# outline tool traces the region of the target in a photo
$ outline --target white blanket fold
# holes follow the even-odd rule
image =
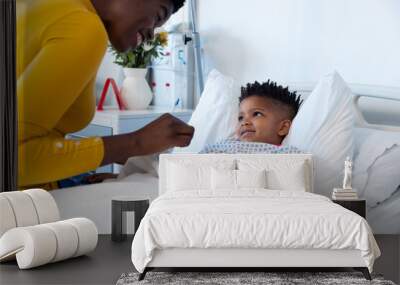
[[[117,181],[123,180],[127,177],[136,173],[147,173],[155,177],[158,177],[158,154],[152,154],[154,155],[138,156],[129,158],[124,165],[120,170],[120,172],[117,178]]]
[[[381,254],[367,222],[360,216],[332,202],[328,198],[318,195],[304,192],[292,191],[280,191],[249,189],[222,194],[218,196],[201,194],[197,191],[172,192],[162,195],[153,202],[141,223],[132,243],[132,261],[137,270],[141,273],[152,258],[155,249],[175,248],[270,248],[277,249],[281,248],[298,249],[359,249],[367,267],[372,271],[374,260]]]

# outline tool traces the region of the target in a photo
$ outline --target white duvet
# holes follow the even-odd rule
[[[371,272],[375,259],[380,255],[380,251],[373,236],[370,228],[365,219],[356,214],[337,205],[324,196],[303,192],[289,191],[253,190],[221,193],[217,196],[205,193],[200,194],[196,191],[188,191],[167,193],[154,200],[142,221],[134,238],[132,246],[132,262],[140,273],[152,259],[154,249],[177,248],[278,248],[325,249],[359,249],[366,265]]]

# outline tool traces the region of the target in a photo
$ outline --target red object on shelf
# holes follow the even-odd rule
[[[126,109],[121,98],[120,91],[114,79],[112,78],[107,78],[104,85],[101,95],[99,103],[97,107],[97,111],[103,111],[103,104],[104,104],[108,89],[109,89],[110,83],[111,85],[113,90],[118,104],[119,110],[124,110]]]

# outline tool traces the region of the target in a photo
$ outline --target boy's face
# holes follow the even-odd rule
[[[283,138],[288,134],[292,120],[287,119],[288,116],[284,109],[283,111],[281,106],[277,106],[273,99],[264,98],[260,96],[254,95],[243,100],[240,104],[238,123],[236,134],[239,140],[251,142],[260,142],[278,145],[282,142]]]

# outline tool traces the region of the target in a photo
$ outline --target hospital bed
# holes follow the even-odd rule
[[[153,199],[158,196],[158,178],[150,174],[140,174],[138,173],[117,182],[103,182],[105,183],[55,190],[50,192],[55,199],[60,209],[61,218],[66,219],[78,216],[87,217],[95,222],[101,234],[109,234],[111,231],[111,200],[113,196],[127,195],[134,196],[141,196],[146,195]],[[400,101],[397,99],[400,93],[400,88],[395,88],[378,86],[360,85],[350,85],[352,91],[356,94],[354,99],[359,109],[355,111],[357,113],[358,125],[365,127],[371,131],[375,129],[390,130],[400,135]],[[375,206],[368,209],[367,214],[367,218],[375,234],[392,234],[400,232],[400,226],[398,222],[400,218],[400,184],[398,190],[393,189],[393,194],[386,197],[382,197],[382,202]],[[310,93],[314,85],[310,83],[290,83],[293,89],[306,96]],[[368,116],[374,115],[375,119],[372,124],[366,122],[360,113],[360,109]],[[387,98],[387,100],[362,101],[365,98]],[[378,112],[373,112],[378,108]]]
[[[155,268],[209,267],[238,267],[242,268],[289,267],[351,267],[362,271],[367,278],[369,278],[368,264],[359,249],[348,249],[344,248],[330,249],[323,248],[311,250],[306,248],[295,249],[291,248],[266,248],[262,249],[246,248],[181,248],[156,248],[152,253],[152,257],[141,270],[143,279],[146,272]],[[101,184],[56,190],[51,192],[59,206],[62,217],[83,216],[92,219],[98,227],[100,233],[110,233],[111,209],[111,200],[113,196],[124,195],[124,196],[147,195],[153,200],[158,196],[164,184],[158,178],[151,174],[136,173],[126,177],[123,181],[107,182]],[[358,127],[364,127],[367,131],[382,130],[389,131],[393,133],[400,133],[395,121],[398,115],[396,94],[400,94],[400,90],[393,88],[379,88],[371,86],[350,85],[354,93],[355,109]],[[382,197],[383,202],[368,209],[367,218],[375,233],[391,233],[398,230],[397,222],[400,218],[400,209],[397,205],[400,201],[399,190],[392,189],[393,194],[388,197]],[[362,102],[363,98],[383,98],[394,104],[383,103],[383,106],[391,105],[380,121],[368,122],[364,119],[364,115],[375,108],[368,107],[368,102]],[[290,84],[300,93],[306,96],[312,89],[311,84]],[[142,240],[135,243],[134,253],[140,253],[140,249],[146,248]],[[374,251],[374,258],[378,255],[372,241],[368,246],[370,254]],[[362,141],[356,142],[356,146],[360,146],[364,137],[356,138]],[[136,240],[143,233],[139,226],[139,235],[134,236]],[[161,164],[159,173],[162,179],[163,165]],[[363,239],[371,241],[372,232],[367,237]],[[388,118],[394,120],[394,122],[387,122]],[[356,149],[356,157],[361,155]],[[374,107],[380,104],[374,102]],[[142,252],[143,256],[147,255]]]

